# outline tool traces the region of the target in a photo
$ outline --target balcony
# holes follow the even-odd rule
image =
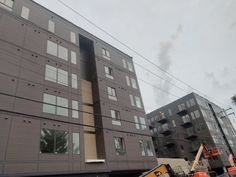
[[[184,138],[190,140],[197,138],[197,133],[195,132],[193,128],[190,128],[186,129],[186,134],[185,132]]]
[[[175,144],[175,143],[174,139],[170,136],[166,137],[165,138],[164,136],[163,141],[164,146],[169,147],[176,145]]]
[[[157,121],[160,123],[166,123],[167,121],[167,117],[163,114],[165,113],[159,113],[161,114],[157,117]]]
[[[192,126],[192,123],[190,118],[189,115],[185,115],[187,116],[183,116],[182,119],[182,124],[181,125],[186,128],[188,128]]]
[[[187,114],[188,114],[188,110],[185,108],[180,111],[176,113],[180,116],[183,116]]]
[[[166,135],[172,134],[170,133],[172,132],[169,126],[167,124],[166,126],[162,126],[160,133]]]

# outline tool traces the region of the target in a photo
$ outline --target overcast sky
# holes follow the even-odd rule
[[[108,32],[156,64],[191,86],[189,87],[168,76],[156,67],[148,63],[131,51],[126,48],[103,33],[64,6],[56,0],[44,1],[46,0],[35,0],[39,3],[69,20],[105,41],[118,48],[133,57],[134,62],[142,65],[153,72],[151,73],[135,65],[138,78],[146,81],[152,84],[153,86],[147,84],[142,81],[139,81],[141,91],[145,107],[147,113],[174,100],[194,91],[191,87],[201,91],[201,95],[205,94],[212,99],[213,102],[225,108],[231,107],[236,108],[231,103],[230,97],[236,93],[236,0],[142,0],[61,0]],[[158,76],[168,80],[168,81],[161,80]]]

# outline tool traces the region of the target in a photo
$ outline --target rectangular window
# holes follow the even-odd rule
[[[136,128],[136,129],[140,129],[140,126],[139,121],[137,116],[134,116],[134,120]]]
[[[136,89],[137,89],[137,83],[135,79],[131,78],[131,83],[133,88]]]
[[[199,110],[195,110],[197,111],[194,111],[195,118],[199,118],[200,116]]]
[[[134,116],[134,120],[136,128],[136,129],[140,129],[141,126],[141,130],[147,130],[147,125],[145,119],[146,118],[140,117],[138,119],[138,116]]]
[[[146,155],[145,150],[144,144],[143,140],[139,140],[139,145],[142,157],[143,156],[145,156]]]
[[[41,129],[40,149],[40,152],[43,153],[64,154],[67,154],[68,152],[68,132],[56,130],[46,129]]]
[[[54,29],[55,25],[53,21],[51,20],[49,20],[48,25],[48,31],[52,32],[53,33],[54,33]]]
[[[76,74],[71,74],[72,84],[72,88],[77,89],[78,87],[78,80],[77,82],[78,79]]]
[[[12,10],[14,2],[14,0],[0,0],[0,6],[1,6],[9,10]]]
[[[194,120],[196,118],[194,112],[189,113],[191,114],[192,120]]]
[[[74,133],[72,134],[73,144],[73,154],[80,154],[80,142],[79,133]]]
[[[116,155],[125,155],[126,151],[125,146],[124,138],[120,137],[115,137],[114,139],[115,143],[115,147]]]
[[[73,118],[77,118],[78,119],[79,118],[78,107],[78,101],[72,100],[72,116]]]
[[[177,127],[176,126],[175,120],[172,120],[172,123],[173,127]]]
[[[68,49],[53,42],[48,40],[47,43],[47,53],[51,55],[55,56],[61,59],[68,61]]]
[[[142,108],[142,103],[140,97],[135,96],[135,100],[137,108]]]
[[[109,87],[107,87],[108,93],[108,98],[112,100],[117,101],[116,92],[115,88]]]
[[[141,129],[143,130],[147,130],[147,127],[145,119],[146,118],[140,117],[140,121]]]
[[[58,45],[58,57],[64,60],[68,61],[68,49],[62,46]]]
[[[127,69],[127,65],[126,60],[122,59],[123,66],[126,70]]]
[[[48,40],[47,43],[47,53],[53,55],[53,56],[57,56],[57,52],[58,54],[57,49],[57,44]]]
[[[111,110],[111,117],[113,118],[112,123],[114,125],[122,126],[121,125],[121,123],[120,112],[116,110]]]
[[[127,61],[128,66],[128,70],[132,72],[134,71],[132,63],[128,62]]]
[[[62,85],[67,86],[68,86],[68,72],[60,69],[57,69],[57,68],[46,64],[45,71],[45,80],[52,81],[50,82],[55,82]]]
[[[110,60],[110,55],[109,51],[103,48],[102,49],[102,56],[107,59]]]
[[[68,72],[61,69],[57,69],[58,73],[58,76],[57,80],[58,84],[65,85],[63,86],[68,86]]]
[[[180,104],[178,106],[179,111],[185,110],[186,108],[184,103]]]
[[[60,97],[57,97],[57,115],[65,116],[68,117],[68,99]]]
[[[134,106],[135,106],[134,102],[134,98],[133,95],[129,95],[130,97],[131,105]]]
[[[52,95],[51,95],[44,93],[43,100],[44,104],[43,105],[43,112],[46,113],[52,114],[56,114],[56,96]]]
[[[190,100],[190,104],[191,106],[195,106],[195,102],[193,98],[191,99]]]
[[[44,93],[43,100],[44,104],[43,105],[43,111],[44,113],[55,114],[63,116],[67,116],[68,118],[68,99],[60,97],[56,97],[56,96]]]
[[[169,116],[172,116],[172,112],[171,109],[168,109]]]
[[[47,80],[53,82],[57,82],[57,68],[54,67],[49,65],[46,65],[45,74],[45,80]]]
[[[146,141],[145,145],[146,144],[147,157],[148,156],[153,156],[154,154],[153,155],[152,145],[151,141]]]
[[[129,87],[130,85],[130,80],[128,76],[126,76],[126,82]]]
[[[29,8],[28,8],[24,6],[23,5],[21,13],[21,17],[27,19],[28,21],[29,15]]]
[[[74,32],[71,32],[70,35],[70,41],[75,44],[76,42],[76,36]]]
[[[108,78],[113,79],[113,72],[112,68],[105,66],[104,65],[105,72],[105,76]]]
[[[192,107],[190,106],[190,102],[188,101],[186,101],[187,108],[188,108]]]
[[[77,64],[77,57],[76,53],[77,52],[71,51],[71,63],[73,64]]]

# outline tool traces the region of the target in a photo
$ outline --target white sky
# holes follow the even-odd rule
[[[67,4],[105,30],[155,63],[201,92],[212,98],[212,101],[225,108],[232,107],[236,110],[236,107],[231,104],[231,98],[236,92],[236,0],[134,0],[62,0]],[[155,85],[154,87],[139,81],[141,91],[145,107],[147,113],[193,91],[195,91],[173,79],[170,80],[176,85],[185,90],[185,92],[159,79],[151,73],[144,70],[137,66],[135,66],[138,78]],[[123,51],[133,57],[134,61],[142,65],[161,77],[168,78],[165,74],[152,65],[146,62],[135,54],[106,35],[77,15],[65,7],[56,0],[44,1],[46,0],[34,0],[37,2],[76,24],[91,33]],[[169,92],[177,97],[169,95],[164,92],[157,89],[157,87]]]

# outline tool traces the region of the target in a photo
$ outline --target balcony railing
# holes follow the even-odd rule
[[[163,114],[162,114],[157,117],[157,121],[160,123],[166,123],[167,121],[167,117]]]
[[[164,126],[166,127],[162,127],[160,133],[166,135],[172,134],[170,133],[172,132],[169,126]]]
[[[186,128],[193,126],[192,125],[192,123],[190,117],[188,116],[189,117],[185,117],[183,118],[182,116],[182,126]]]
[[[165,145],[163,146],[170,147],[175,145],[175,140],[170,136],[166,137],[163,138],[164,142],[163,144]]]
[[[185,130],[187,131],[186,132],[184,136],[185,136],[185,139],[192,139],[197,138],[197,134],[194,130],[193,128],[189,128]]]

